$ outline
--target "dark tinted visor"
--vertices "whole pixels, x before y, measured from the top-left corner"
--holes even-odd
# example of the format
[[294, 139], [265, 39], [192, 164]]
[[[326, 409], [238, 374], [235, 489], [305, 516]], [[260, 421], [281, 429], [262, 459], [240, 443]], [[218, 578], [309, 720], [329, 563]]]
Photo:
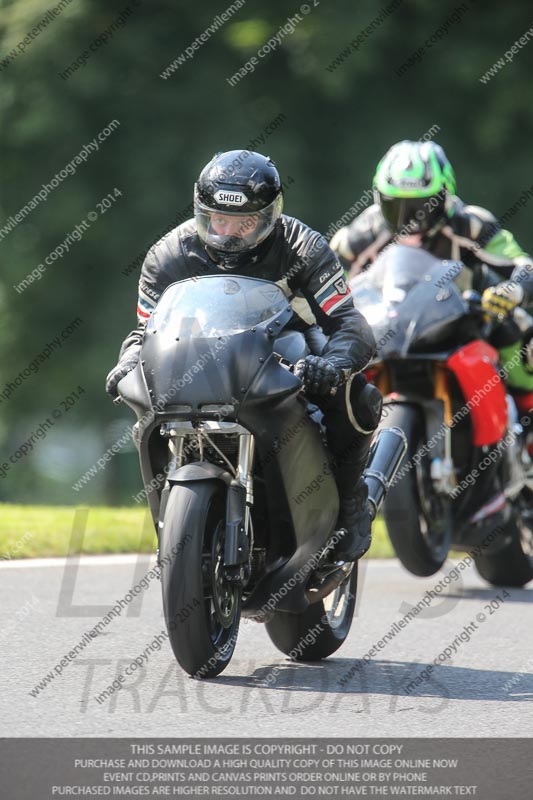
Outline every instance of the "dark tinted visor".
[[427, 232], [439, 222], [445, 214], [445, 192], [430, 197], [416, 198], [392, 198], [380, 194], [380, 206], [386, 222], [392, 232], [410, 234]]

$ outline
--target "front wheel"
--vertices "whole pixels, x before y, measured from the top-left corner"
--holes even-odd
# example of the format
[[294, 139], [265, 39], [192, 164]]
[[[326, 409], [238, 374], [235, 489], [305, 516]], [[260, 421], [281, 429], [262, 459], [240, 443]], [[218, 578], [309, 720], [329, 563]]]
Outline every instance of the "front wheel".
[[276, 647], [295, 661], [316, 661], [327, 657], [333, 653], [343, 644], [349, 633], [355, 608], [357, 587], [357, 562], [355, 562], [349, 576], [329, 595], [322, 600], [311, 605], [303, 612], [298, 614], [276, 611], [271, 619], [266, 624], [267, 632]]
[[225, 523], [225, 496], [224, 485], [214, 479], [175, 484], [170, 491], [160, 536], [159, 546], [164, 614], [170, 643], [175, 656], [181, 667], [190, 675], [197, 678], [215, 677], [227, 667], [235, 649], [240, 619], [241, 588], [225, 580], [223, 566]]
[[397, 473], [384, 501], [383, 514], [390, 540], [397, 555], [404, 567], [415, 576], [426, 577], [437, 572], [446, 560], [451, 542], [452, 529], [451, 522], [451, 508], [449, 499], [435, 492], [430, 473], [430, 462], [427, 452], [414, 459], [426, 442], [424, 419], [420, 410], [410, 405], [397, 404], [390, 406], [384, 428], [399, 427], [405, 434], [409, 445]]

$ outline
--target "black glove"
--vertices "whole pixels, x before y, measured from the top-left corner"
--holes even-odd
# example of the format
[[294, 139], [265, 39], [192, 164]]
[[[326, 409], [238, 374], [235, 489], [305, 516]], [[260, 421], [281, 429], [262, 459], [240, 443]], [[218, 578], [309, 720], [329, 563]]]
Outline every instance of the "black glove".
[[316, 356], [311, 355], [299, 360], [295, 366], [294, 374], [302, 380], [305, 388], [309, 393], [318, 395], [327, 394], [333, 389], [345, 381], [345, 371], [336, 366], [326, 359]]
[[139, 348], [135, 348], [134, 352], [126, 352], [123, 357], [115, 367], [111, 370], [107, 376], [105, 389], [108, 394], [115, 398], [118, 396], [117, 386], [121, 379], [134, 369], [138, 362], [140, 349]]

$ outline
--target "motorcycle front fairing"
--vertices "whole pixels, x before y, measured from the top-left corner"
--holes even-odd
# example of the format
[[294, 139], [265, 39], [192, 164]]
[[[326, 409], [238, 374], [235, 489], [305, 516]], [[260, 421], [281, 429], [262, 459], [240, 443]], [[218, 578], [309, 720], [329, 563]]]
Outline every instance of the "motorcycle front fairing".
[[261, 365], [272, 352], [272, 340], [285, 326], [292, 316], [292, 310], [283, 292], [271, 282], [237, 276], [228, 277], [208, 276], [185, 280], [168, 286], [147, 323], [141, 354], [146, 382], [153, 406], [163, 413], [181, 413], [201, 419], [203, 406], [222, 405], [239, 405]]
[[378, 359], [395, 358], [405, 358], [411, 352], [424, 352], [435, 347], [435, 342], [444, 341], [454, 334], [457, 323], [468, 311], [466, 304], [453, 280], [463, 267], [459, 262], [441, 261], [423, 249], [395, 244], [382, 253], [371, 267], [350, 282], [355, 304], [365, 316], [372, 327], [378, 347]]
[[[301, 381], [279, 364], [275, 356], [276, 339], [292, 316], [292, 310], [279, 286], [269, 282], [237, 276], [209, 276], [177, 283], [167, 288], [147, 325], [141, 353], [141, 364], [120, 383], [119, 390], [140, 418], [139, 441], [142, 475], [146, 487], [150, 485], [168, 457], [165, 440], [158, 436], [158, 426], [163, 422], [175, 420], [198, 422], [222, 418], [240, 424], [255, 437], [259, 457], [266, 475], [267, 505], [277, 511], [288, 543], [294, 542], [290, 568], [298, 569], [310, 555], [324, 544], [333, 528], [338, 511], [338, 495], [319, 431], [308, 415], [306, 402], [300, 397]], [[160, 514], [162, 481], [148, 496], [156, 527]], [[321, 473], [322, 477], [312, 502], [297, 503], [298, 495]], [[171, 480], [178, 480], [179, 468]]]
[[469, 309], [454, 281], [461, 271], [463, 265], [459, 262], [442, 261], [423, 249], [402, 245], [393, 245], [382, 252], [370, 268], [355, 278], [350, 284], [356, 306], [365, 316], [372, 327], [377, 345], [377, 355], [373, 362], [388, 361], [394, 389], [390, 402], [413, 402], [423, 408], [427, 428], [426, 433], [429, 439], [435, 438], [434, 456], [441, 459], [445, 456], [443, 439], [437, 435], [444, 420], [444, 406], [442, 400], [414, 390], [411, 385], [405, 393], [401, 390], [407, 380], [400, 362], [406, 359], [421, 381], [433, 381], [433, 376], [427, 370], [435, 360], [445, 363], [450, 351], [455, 349], [461, 339], [463, 322], [468, 320]]

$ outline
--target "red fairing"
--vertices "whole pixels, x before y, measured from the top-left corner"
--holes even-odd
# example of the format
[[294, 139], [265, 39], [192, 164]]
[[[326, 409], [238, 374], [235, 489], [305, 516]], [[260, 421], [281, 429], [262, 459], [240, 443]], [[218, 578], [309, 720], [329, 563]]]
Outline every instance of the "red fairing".
[[454, 374], [468, 403], [473, 429], [473, 445], [477, 447], [494, 444], [502, 438], [507, 426], [507, 408], [505, 388], [497, 372], [498, 352], [485, 342], [478, 340], [468, 344], [452, 355], [447, 361], [447, 366]]

